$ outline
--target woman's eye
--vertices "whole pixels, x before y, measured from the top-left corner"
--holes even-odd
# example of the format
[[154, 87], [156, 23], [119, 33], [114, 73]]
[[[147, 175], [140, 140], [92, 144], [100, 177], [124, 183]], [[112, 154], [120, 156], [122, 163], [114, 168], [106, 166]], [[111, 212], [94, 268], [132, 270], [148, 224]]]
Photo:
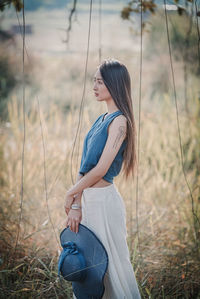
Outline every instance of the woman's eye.
[[95, 78], [94, 77], [93, 82], [96, 83], [96, 82], [100, 85], [104, 84], [103, 83], [103, 81], [101, 80], [99, 80]]

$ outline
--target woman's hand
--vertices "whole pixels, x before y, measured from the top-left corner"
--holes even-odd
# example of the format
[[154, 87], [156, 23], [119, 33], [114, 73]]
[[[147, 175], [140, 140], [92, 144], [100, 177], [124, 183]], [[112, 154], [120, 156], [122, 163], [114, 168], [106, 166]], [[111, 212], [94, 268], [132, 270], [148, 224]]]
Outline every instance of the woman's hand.
[[66, 227], [69, 226], [71, 230], [72, 231], [76, 233], [78, 233], [79, 223], [81, 222], [82, 218], [82, 211], [81, 209], [73, 210], [75, 209], [70, 209], [66, 223]]
[[74, 197], [70, 195], [69, 196], [67, 192], [65, 199], [65, 204], [64, 208], [65, 206], [65, 211], [68, 216], [68, 214], [70, 210], [72, 202], [73, 204], [74, 198]]

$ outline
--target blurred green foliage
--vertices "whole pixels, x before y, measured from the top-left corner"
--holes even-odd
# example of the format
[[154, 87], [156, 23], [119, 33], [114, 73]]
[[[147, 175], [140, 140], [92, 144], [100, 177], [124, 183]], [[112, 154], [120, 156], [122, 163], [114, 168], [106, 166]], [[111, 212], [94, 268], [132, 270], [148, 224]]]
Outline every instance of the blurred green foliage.
[[[196, 77], [200, 74], [200, 68], [198, 50], [198, 33], [196, 29], [196, 22], [191, 16], [184, 12], [182, 16], [178, 15], [176, 12], [172, 12], [168, 14], [169, 36], [174, 63], [176, 61], [181, 63], [182, 67], [186, 66], [185, 67], [185, 71], [189, 76], [189, 74]], [[167, 68], [165, 60], [169, 53], [169, 49], [167, 40], [166, 25], [163, 21], [164, 16], [164, 12], [160, 10], [155, 15], [151, 17], [148, 27], [147, 40], [145, 55], [147, 59], [151, 60], [156, 59], [159, 63], [163, 63], [161, 68], [160, 66], [157, 71], [157, 75], [154, 79], [152, 86], [152, 98], [158, 91], [162, 94], [167, 93], [171, 88], [169, 68]]]
[[0, 57], [0, 120], [6, 120], [7, 118], [7, 98], [9, 94], [16, 85], [17, 83], [12, 66], [9, 61], [8, 57], [7, 57], [3, 55], [3, 56]]
[[170, 35], [171, 43], [173, 50], [174, 56], [176, 60], [181, 60], [185, 62], [191, 73], [195, 73], [193, 74], [198, 75], [200, 74], [200, 67], [199, 60], [200, 58], [198, 54], [198, 36], [196, 26], [196, 22], [193, 21], [191, 16], [187, 15], [189, 14], [184, 13], [181, 17], [179, 16], [173, 17], [173, 20], [171, 17], [171, 28]]
[[15, 76], [13, 72], [12, 68], [7, 57], [1, 57], [0, 60], [0, 93], [1, 97], [7, 97], [9, 93], [14, 87], [15, 86], [17, 81], [16, 82]]
[[[142, 11], [145, 12], [150, 12], [153, 14], [156, 12], [157, 6], [161, 4], [161, 5], [165, 4], [165, 2], [162, 0], [161, 1], [157, 0], [158, 1], [150, 0], [144, 0], [140, 2], [141, 1], [135, 0], [131, 0], [133, 1], [129, 1], [127, 5], [122, 9], [121, 14], [122, 19], [129, 20], [131, 19], [131, 14], [134, 13], [140, 13], [142, 6]], [[190, 4], [194, 2], [194, 0], [185, 0], [184, 2], [181, 0], [176, 0], [170, 1], [170, 3], [166, 0], [166, 3], [166, 4], [175, 5], [177, 6], [177, 11], [179, 15], [183, 15], [182, 14], [187, 8], [188, 4]]]
[[0, 10], [3, 11], [7, 6], [10, 7], [11, 5], [12, 4], [18, 12], [19, 11], [22, 9], [23, 5], [21, 0], [1, 0], [0, 6]]

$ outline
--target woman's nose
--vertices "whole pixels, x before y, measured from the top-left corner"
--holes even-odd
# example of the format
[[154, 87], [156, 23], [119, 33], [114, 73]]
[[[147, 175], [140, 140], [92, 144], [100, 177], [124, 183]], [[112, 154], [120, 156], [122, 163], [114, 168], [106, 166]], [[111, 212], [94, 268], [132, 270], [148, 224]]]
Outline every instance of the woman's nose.
[[97, 86], [95, 81], [94, 83], [93, 88], [94, 91], [97, 90]]

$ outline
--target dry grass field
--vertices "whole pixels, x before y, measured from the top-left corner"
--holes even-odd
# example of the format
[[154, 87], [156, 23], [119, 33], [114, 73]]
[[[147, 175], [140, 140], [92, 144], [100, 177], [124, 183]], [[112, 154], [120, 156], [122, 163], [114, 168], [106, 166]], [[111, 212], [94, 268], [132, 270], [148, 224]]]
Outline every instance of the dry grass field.
[[[80, 135], [75, 147], [73, 162], [71, 160], [72, 149], [78, 124], [79, 110], [83, 90], [84, 72], [86, 54], [88, 19], [88, 6], [81, 4], [78, 8], [68, 47], [63, 42], [67, 25], [67, 11], [54, 10], [48, 11], [26, 12], [26, 22], [33, 25], [34, 33], [26, 36], [26, 44], [29, 56], [26, 60], [27, 83], [25, 87], [26, 109], [25, 119], [26, 129], [26, 136], [24, 152], [23, 203], [20, 209], [23, 137], [22, 83], [10, 93], [8, 105], [9, 121], [1, 123], [0, 132], [0, 195], [1, 219], [0, 298], [72, 298], [71, 284], [57, 279], [57, 260], [61, 249], [59, 245], [59, 234], [65, 225], [66, 216], [63, 208], [65, 192], [73, 184], [79, 167], [83, 138], [98, 115], [106, 110], [106, 106], [97, 105], [92, 92], [92, 77], [99, 62], [98, 53], [98, 7], [95, 3], [93, 13], [87, 81]], [[200, 298], [199, 208], [200, 192], [200, 107], [198, 78], [193, 74], [189, 74], [188, 89], [189, 112], [185, 110], [183, 89], [184, 85], [183, 66], [181, 61], [174, 62], [181, 137], [185, 172], [192, 193], [194, 213], [192, 213], [192, 199], [183, 174], [175, 105], [172, 89], [169, 59], [168, 53], [161, 52], [156, 56], [149, 52], [149, 32], [144, 32], [144, 40], [142, 90], [138, 183], [138, 201], [137, 203], [137, 177], [124, 181], [122, 173], [115, 179], [115, 184], [122, 195], [126, 206], [127, 218], [128, 241], [131, 258], [140, 289], [143, 298]], [[132, 78], [133, 103], [137, 128], [139, 132], [139, 77], [140, 37], [129, 30], [130, 24], [121, 20], [119, 13], [122, 3], [113, 8], [110, 4], [105, 4], [102, 22], [102, 50], [103, 58], [114, 57], [127, 64]], [[16, 36], [16, 46], [3, 44], [0, 51], [14, 57], [19, 77], [22, 70], [22, 42], [20, 36]], [[2, 26], [8, 30], [12, 24], [17, 24], [16, 16], [11, 10], [6, 12]], [[167, 39], [163, 38], [162, 47], [167, 49]], [[160, 84], [167, 82], [167, 93]], [[15, 244], [18, 231], [20, 236], [16, 248]]]

